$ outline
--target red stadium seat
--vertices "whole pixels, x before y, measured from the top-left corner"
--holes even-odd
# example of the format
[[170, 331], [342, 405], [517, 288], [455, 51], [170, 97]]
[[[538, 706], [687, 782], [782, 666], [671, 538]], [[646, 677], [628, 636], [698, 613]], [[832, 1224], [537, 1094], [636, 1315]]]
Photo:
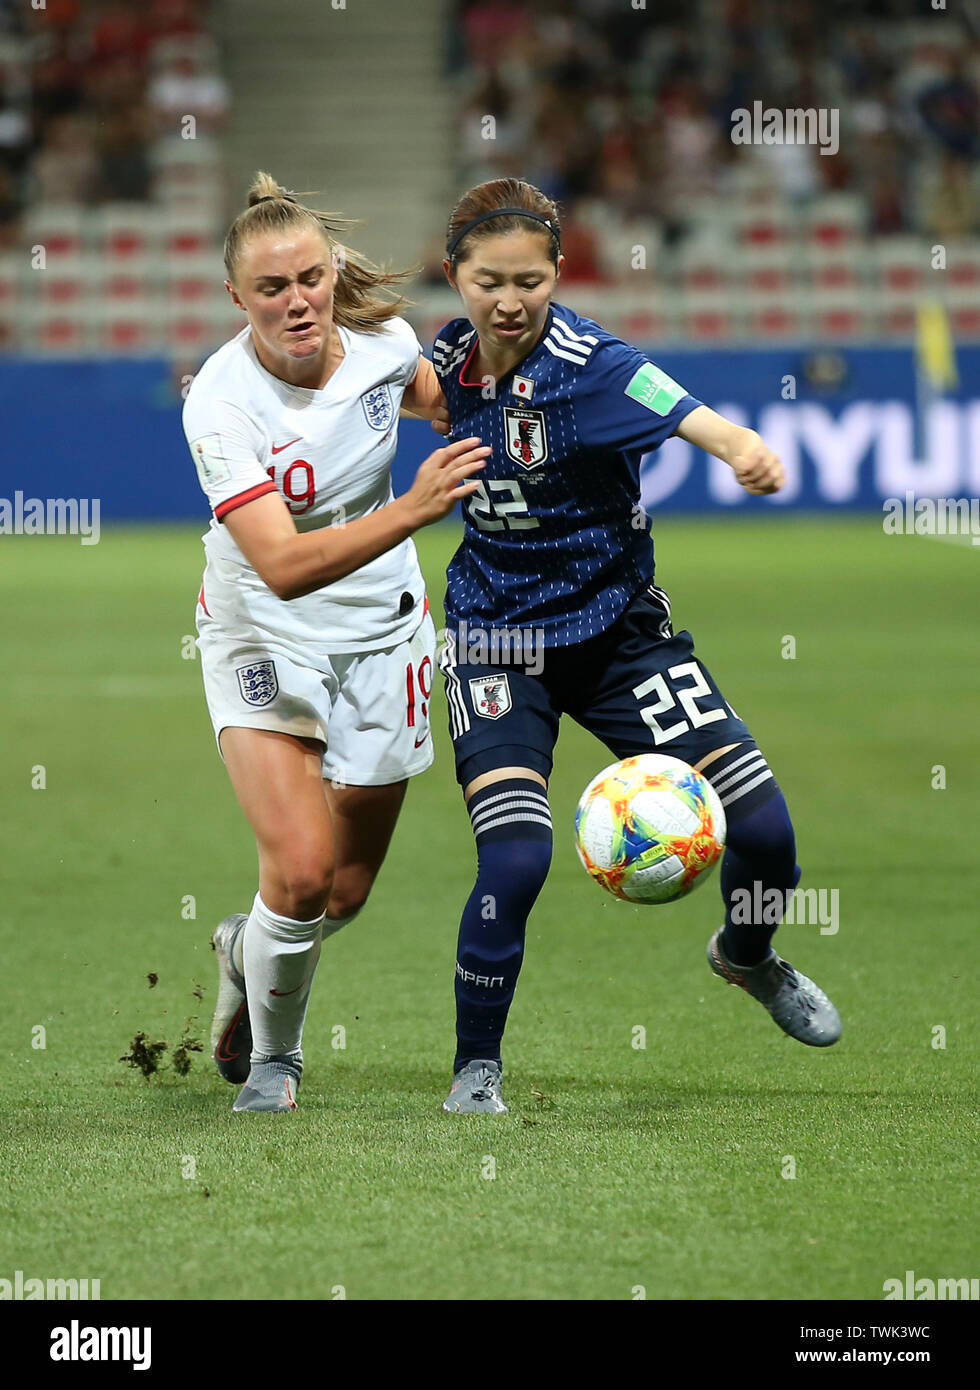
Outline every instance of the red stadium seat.
[[158, 250], [160, 238], [158, 227], [159, 217], [157, 209], [142, 204], [110, 203], [92, 212], [90, 216], [91, 239], [94, 247], [115, 260], [143, 257]]
[[975, 240], [951, 240], [946, 243], [946, 270], [942, 272], [945, 283], [949, 288], [959, 290], [970, 290], [980, 286], [980, 241]]
[[202, 302], [219, 293], [223, 293], [222, 287], [225, 276], [225, 271], [220, 252], [215, 247], [206, 252], [168, 257], [165, 268], [165, 280], [170, 298], [183, 303]]
[[916, 237], [880, 237], [874, 244], [872, 254], [875, 277], [882, 290], [902, 293], [911, 293], [921, 290], [925, 284], [930, 265], [930, 251], [926, 243]]
[[48, 255], [45, 269], [33, 272], [35, 277], [36, 293], [44, 303], [62, 305], [80, 302], [88, 296], [94, 264], [93, 258], [75, 254]]
[[42, 246], [49, 257], [78, 255], [86, 246], [86, 215], [84, 210], [74, 205], [38, 204], [28, 212], [25, 223], [26, 237], [30, 246]]
[[829, 247], [841, 246], [860, 239], [865, 233], [867, 214], [865, 203], [860, 196], [846, 193], [836, 193], [825, 195], [813, 201], [807, 210], [805, 220], [807, 238], [811, 243]]

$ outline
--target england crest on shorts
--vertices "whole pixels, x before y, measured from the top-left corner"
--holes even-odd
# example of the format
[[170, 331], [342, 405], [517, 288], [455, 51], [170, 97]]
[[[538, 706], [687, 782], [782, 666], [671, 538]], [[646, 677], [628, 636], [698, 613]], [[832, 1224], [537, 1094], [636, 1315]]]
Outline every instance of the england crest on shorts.
[[270, 703], [278, 694], [279, 688], [273, 660], [266, 660], [238, 668], [236, 672], [242, 697], [247, 704], [254, 707], [262, 707]]
[[504, 407], [504, 425], [506, 448], [509, 457], [526, 469], [530, 470], [545, 462], [548, 456], [548, 447], [544, 415], [541, 411]]
[[387, 383], [383, 383], [360, 396], [361, 402], [368, 425], [377, 432], [384, 432], [391, 426], [395, 414], [392, 399]]
[[512, 708], [512, 704], [507, 675], [501, 674], [488, 677], [470, 679], [469, 684], [473, 706], [477, 715], [490, 719], [499, 719]]

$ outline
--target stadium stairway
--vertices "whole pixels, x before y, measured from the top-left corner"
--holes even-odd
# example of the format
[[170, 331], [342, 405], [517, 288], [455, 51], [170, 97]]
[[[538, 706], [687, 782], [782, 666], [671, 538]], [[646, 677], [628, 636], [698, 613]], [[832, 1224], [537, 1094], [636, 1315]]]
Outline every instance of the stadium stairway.
[[240, 208], [253, 171], [264, 167], [286, 186], [298, 190], [323, 190], [316, 205], [364, 221], [350, 236], [351, 243], [372, 257], [399, 265], [412, 263], [442, 227], [453, 194], [451, 90], [445, 76], [450, 0], [346, 0], [346, 8], [333, 8], [341, 0], [288, 0], [277, 6], [266, 0], [227, 0], [214, 10], [214, 30], [222, 50], [223, 69], [232, 87], [232, 108], [224, 138], [231, 216]]

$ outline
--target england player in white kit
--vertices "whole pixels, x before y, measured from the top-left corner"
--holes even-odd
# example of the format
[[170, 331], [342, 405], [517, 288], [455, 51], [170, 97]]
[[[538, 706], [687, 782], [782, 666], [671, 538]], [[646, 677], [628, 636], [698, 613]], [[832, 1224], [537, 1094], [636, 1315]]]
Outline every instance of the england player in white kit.
[[301, 1034], [322, 939], [350, 922], [363, 905], [384, 858], [410, 777], [430, 765], [429, 705], [434, 659], [434, 633], [411, 533], [444, 516], [477, 485], [469, 481], [488, 453], [474, 438], [435, 452], [423, 463], [409, 492], [394, 500], [390, 480], [400, 409], [437, 421], [442, 392], [411, 328], [397, 314], [399, 304], [378, 294], [398, 278], [376, 270], [337, 245], [332, 224], [260, 173], [226, 240], [227, 289], [249, 318], [246, 327], [205, 362], [189, 390], [182, 419], [190, 451], [212, 510], [197, 621], [206, 695], [218, 746], [258, 845], [259, 885], [250, 913], [228, 916], [214, 933], [220, 982], [211, 1042], [221, 1075], [243, 1086], [235, 1111], [293, 1110], [302, 1068]]

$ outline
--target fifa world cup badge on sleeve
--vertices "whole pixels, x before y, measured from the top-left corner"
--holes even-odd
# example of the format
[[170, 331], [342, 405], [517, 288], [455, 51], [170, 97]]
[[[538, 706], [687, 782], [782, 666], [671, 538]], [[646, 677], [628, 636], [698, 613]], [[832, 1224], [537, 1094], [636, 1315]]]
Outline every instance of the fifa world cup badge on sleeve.
[[364, 393], [360, 398], [368, 425], [377, 432], [383, 432], [390, 428], [394, 419], [394, 407], [387, 382], [382, 384]]
[[471, 679], [469, 683], [474, 710], [481, 717], [492, 719], [499, 719], [512, 708], [512, 703], [508, 680], [506, 674]]
[[271, 703], [278, 693], [279, 688], [274, 663], [270, 659], [236, 669], [242, 699], [248, 704], [254, 707], [261, 707]]
[[194, 462], [203, 488], [229, 480], [232, 468], [222, 454], [220, 437], [216, 432], [201, 437], [193, 441], [190, 446]]
[[625, 394], [658, 415], [667, 416], [685, 394], [684, 389], [658, 367], [651, 363], [646, 363], [637, 370], [625, 388]]
[[548, 444], [543, 411], [504, 407], [505, 438], [508, 456], [529, 471], [545, 462], [548, 457]]

